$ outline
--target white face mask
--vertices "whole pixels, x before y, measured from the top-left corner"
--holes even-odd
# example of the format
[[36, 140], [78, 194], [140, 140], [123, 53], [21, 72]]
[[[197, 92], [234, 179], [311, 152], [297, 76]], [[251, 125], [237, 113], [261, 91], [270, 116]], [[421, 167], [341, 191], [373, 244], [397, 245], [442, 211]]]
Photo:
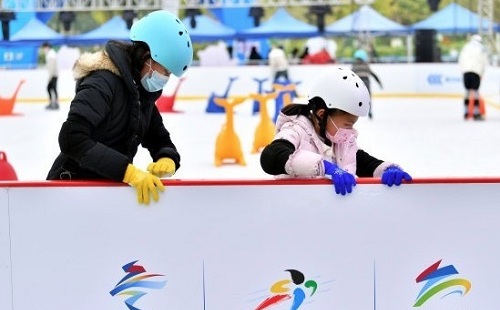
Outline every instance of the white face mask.
[[330, 117], [329, 118], [330, 121], [337, 130], [335, 134], [332, 136], [327, 130], [325, 133], [326, 137], [333, 143], [337, 144], [341, 144], [349, 142], [354, 142], [357, 137], [357, 131], [354, 129], [338, 128]]
[[151, 64], [152, 60], [149, 60], [151, 61], [147, 64], [150, 68], [150, 70], [142, 77], [141, 82], [141, 83], [145, 89], [149, 92], [156, 92], [163, 89], [167, 83], [169, 79], [169, 76], [166, 76], [159, 73], [155, 70], [153, 70]]

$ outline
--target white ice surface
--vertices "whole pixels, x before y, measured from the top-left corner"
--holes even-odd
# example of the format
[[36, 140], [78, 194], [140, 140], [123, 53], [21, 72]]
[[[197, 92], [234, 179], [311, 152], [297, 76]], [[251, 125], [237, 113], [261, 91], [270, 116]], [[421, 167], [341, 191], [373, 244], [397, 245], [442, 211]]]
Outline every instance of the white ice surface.
[[[444, 98], [375, 98], [373, 104], [374, 119], [361, 118], [356, 125], [359, 132], [359, 145], [375, 157], [396, 163], [405, 168], [414, 178], [435, 177], [500, 177], [500, 111], [495, 107], [487, 106], [487, 120], [482, 122], [464, 121], [462, 100]], [[176, 179], [256, 179], [271, 178], [260, 169], [259, 154], [250, 154], [256, 125], [260, 116], [251, 114], [253, 103], [251, 99], [236, 107], [234, 119], [236, 132], [239, 136], [247, 165], [225, 164], [219, 168], [214, 166], [214, 154], [216, 137], [225, 121], [225, 115], [221, 113], [205, 113], [206, 101], [177, 101], [174, 107], [183, 113], [163, 113], [164, 122], [181, 155], [181, 167], [174, 177]], [[6, 152], [9, 162], [13, 165], [20, 181], [44, 180], [51, 165], [59, 151], [57, 139], [60, 127], [66, 117], [70, 103], [63, 103], [59, 111], [46, 111], [43, 104], [19, 103], [14, 108], [14, 116], [0, 116], [0, 151]], [[146, 150], [140, 149], [134, 163], [145, 170], [151, 159]], [[274, 111], [274, 103], [270, 100], [269, 107], [272, 118]]]

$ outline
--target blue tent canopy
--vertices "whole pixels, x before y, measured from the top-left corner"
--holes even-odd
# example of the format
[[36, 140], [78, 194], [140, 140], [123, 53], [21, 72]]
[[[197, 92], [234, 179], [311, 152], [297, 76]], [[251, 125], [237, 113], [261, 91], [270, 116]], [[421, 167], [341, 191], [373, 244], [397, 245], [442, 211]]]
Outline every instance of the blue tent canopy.
[[[480, 20], [479, 15], [455, 3], [450, 3], [450, 4], [423, 20], [416, 23], [411, 26], [412, 30], [424, 29], [434, 29], [442, 33], [476, 33], [480, 27]], [[482, 28], [487, 30], [488, 20], [483, 20]], [[494, 28], [499, 29], [499, 25], [495, 23]]]
[[248, 38], [268, 38], [272, 37], [277, 38], [304, 38], [317, 36], [320, 34], [317, 27], [301, 21], [292, 16], [283, 8], [279, 8], [272, 17], [257, 27], [239, 31], [237, 33], [238, 37], [243, 39]]
[[124, 19], [120, 16], [115, 16], [108, 21], [97, 28], [86, 33], [72, 36], [67, 39], [68, 43], [79, 44], [101, 44], [105, 43], [109, 40], [115, 40], [130, 41], [129, 30]]
[[32, 18], [20, 29], [16, 33], [11, 36], [10, 40], [13, 43], [36, 43], [40, 44], [46, 41], [50, 42], [54, 44], [62, 43], [65, 37], [64, 35], [58, 33], [52, 29], [36, 18]]
[[382, 15], [368, 5], [364, 5], [356, 11], [325, 27], [325, 32], [331, 35], [354, 35], [358, 33], [369, 33], [373, 35], [396, 34], [404, 34], [409, 32], [411, 30], [405, 26], [395, 22]]
[[236, 31], [233, 29], [224, 25], [218, 21], [208, 16], [204, 15], [198, 15], [193, 18], [195, 18], [196, 26], [195, 28], [191, 27], [191, 18], [187, 17], [182, 20], [188, 31], [193, 42], [211, 41], [224, 40], [231, 39], [235, 37]]

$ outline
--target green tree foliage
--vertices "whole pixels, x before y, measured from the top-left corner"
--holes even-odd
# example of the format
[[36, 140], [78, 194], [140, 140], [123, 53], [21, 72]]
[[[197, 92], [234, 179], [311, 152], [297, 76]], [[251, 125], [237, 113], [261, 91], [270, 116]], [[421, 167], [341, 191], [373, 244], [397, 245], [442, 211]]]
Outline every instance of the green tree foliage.
[[[427, 2], [427, 0], [376, 0], [370, 5], [383, 15], [392, 20], [404, 25], [410, 25], [426, 18], [432, 14]], [[332, 14], [326, 15], [326, 25], [347, 16], [361, 7], [351, 0], [351, 4], [335, 6], [332, 7]], [[311, 24], [315, 24], [315, 18], [312, 14], [308, 13], [308, 7], [295, 6], [293, 7], [288, 7], [287, 11], [296, 18], [302, 20]], [[454, 2], [474, 12], [478, 12], [478, 0], [441, 0], [439, 4], [439, 9], [443, 8], [449, 4]], [[276, 8], [265, 8], [265, 14], [263, 21], [270, 17], [275, 12]], [[495, 21], [500, 22], [500, 2], [496, 1]]]

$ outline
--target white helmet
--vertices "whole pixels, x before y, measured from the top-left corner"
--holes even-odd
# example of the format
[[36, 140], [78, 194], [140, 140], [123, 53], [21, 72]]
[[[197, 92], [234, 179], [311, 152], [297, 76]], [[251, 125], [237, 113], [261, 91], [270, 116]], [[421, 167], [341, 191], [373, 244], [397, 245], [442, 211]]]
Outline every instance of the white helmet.
[[479, 43], [482, 43], [482, 39], [481, 35], [477, 34], [475, 34], [470, 37], [470, 41], [475, 41]]
[[357, 116], [365, 116], [368, 114], [371, 102], [369, 91], [363, 81], [351, 70], [343, 68], [336, 68], [330, 69], [326, 73], [321, 75], [311, 87], [308, 94], [308, 100], [318, 96], [325, 102], [327, 109], [339, 109]]

